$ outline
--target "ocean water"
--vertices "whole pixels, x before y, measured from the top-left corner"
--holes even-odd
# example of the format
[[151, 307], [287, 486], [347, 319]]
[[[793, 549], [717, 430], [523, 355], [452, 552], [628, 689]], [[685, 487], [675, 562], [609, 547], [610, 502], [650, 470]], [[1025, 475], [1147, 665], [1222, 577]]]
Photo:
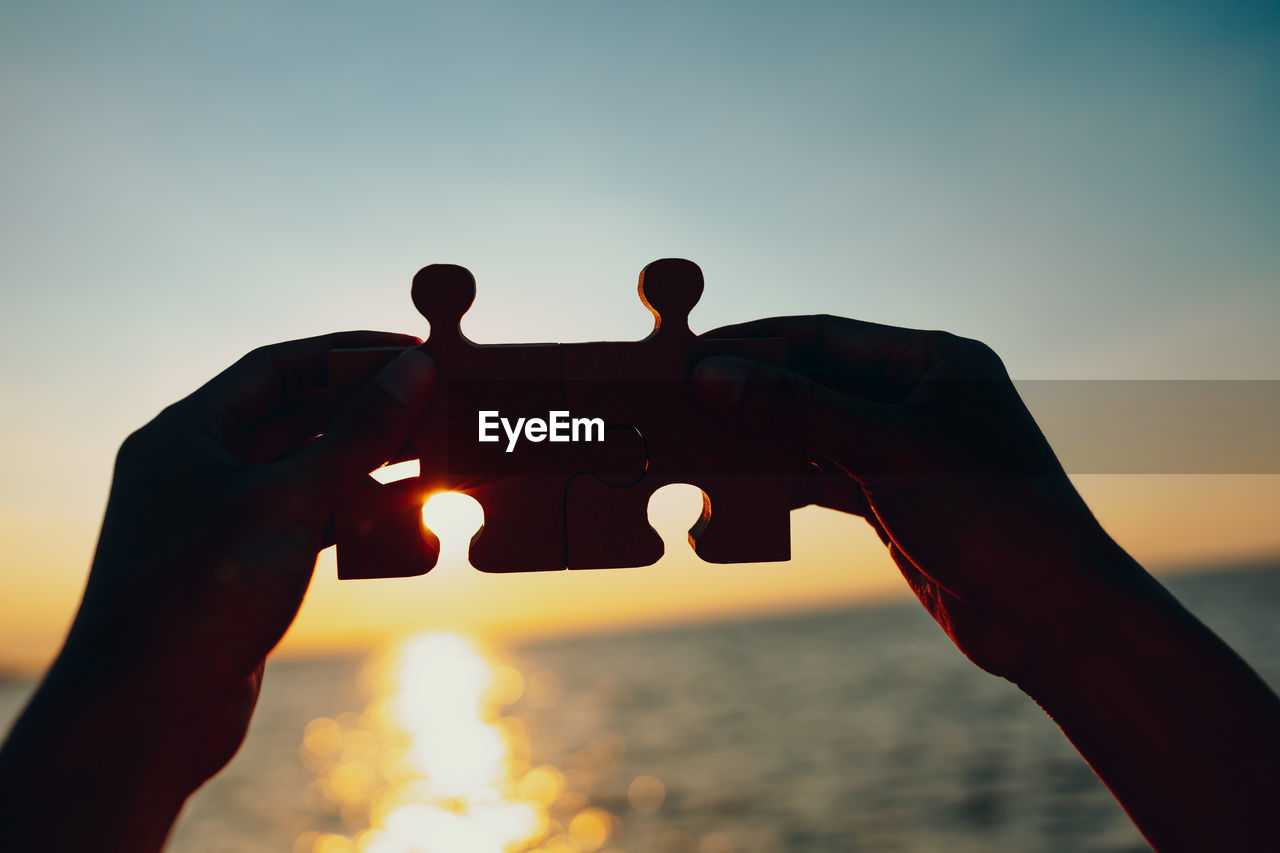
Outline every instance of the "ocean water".
[[[919, 607], [907, 604], [617, 635], [589, 636], [506, 649], [487, 649], [464, 637], [427, 634], [394, 656], [284, 662], [269, 665], [260, 705], [246, 744], [231, 765], [192, 799], [170, 842], [173, 853], [409, 851], [591, 853], [734, 853], [860, 851], [1128, 851], [1148, 849], [1126, 816], [1052, 722], [1016, 688], [969, 665]], [[1178, 577], [1167, 583], [1187, 605], [1240, 652], [1274, 687], [1280, 683], [1280, 575], [1278, 568]], [[0, 684], [0, 715], [13, 716], [29, 686]]]

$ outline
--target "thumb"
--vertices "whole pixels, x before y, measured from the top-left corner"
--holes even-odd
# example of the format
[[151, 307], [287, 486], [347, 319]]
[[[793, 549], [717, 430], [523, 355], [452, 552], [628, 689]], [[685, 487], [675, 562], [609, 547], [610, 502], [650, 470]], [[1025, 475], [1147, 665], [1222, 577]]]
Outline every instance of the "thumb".
[[705, 404], [731, 420], [788, 442], [810, 447], [845, 467], [854, 460], [850, 457], [886, 420], [889, 407], [883, 404], [852, 398], [788, 369], [737, 357], [715, 356], [702, 360], [696, 367], [692, 378], [695, 391]]
[[403, 444], [410, 432], [420, 410], [436, 386], [437, 370], [435, 363], [427, 354], [412, 348], [402, 352], [383, 368], [372, 381], [339, 412], [323, 435], [314, 441], [292, 460], [301, 477], [316, 488], [328, 491], [342, 488], [386, 462]]

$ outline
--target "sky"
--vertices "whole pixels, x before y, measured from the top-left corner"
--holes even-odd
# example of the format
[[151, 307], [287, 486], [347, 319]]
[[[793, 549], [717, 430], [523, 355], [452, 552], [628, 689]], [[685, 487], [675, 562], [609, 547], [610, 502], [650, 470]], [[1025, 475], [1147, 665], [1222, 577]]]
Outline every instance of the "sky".
[[[690, 257], [704, 268], [708, 287], [691, 320], [695, 330], [762, 316], [823, 312], [918, 328], [942, 328], [991, 343], [1017, 379], [1280, 379], [1280, 3], [844, 3], [22, 3], [0, 4], [0, 377], [5, 398], [0, 439], [0, 665], [40, 665], [53, 654], [79, 599], [120, 439], [255, 345], [350, 327], [426, 333], [407, 296], [412, 273], [429, 262], [462, 263], [476, 274], [479, 296], [463, 327], [478, 342], [629, 340], [646, 335], [651, 319], [634, 295], [638, 270], [655, 257]], [[654, 520], [667, 519], [669, 558], [653, 569], [513, 577], [480, 576], [454, 550], [435, 573], [413, 581], [336, 582], [330, 552], [284, 649], [301, 652], [368, 644], [389, 633], [442, 625], [518, 637], [902, 596], [902, 582], [861, 521], [818, 509], [793, 513], [795, 559], [783, 566], [708, 567], [685, 553], [680, 530], [696, 513], [696, 492], [675, 488], [654, 500]], [[1119, 542], [1156, 569], [1226, 564], [1280, 553], [1278, 475], [1080, 475], [1080, 489]]]

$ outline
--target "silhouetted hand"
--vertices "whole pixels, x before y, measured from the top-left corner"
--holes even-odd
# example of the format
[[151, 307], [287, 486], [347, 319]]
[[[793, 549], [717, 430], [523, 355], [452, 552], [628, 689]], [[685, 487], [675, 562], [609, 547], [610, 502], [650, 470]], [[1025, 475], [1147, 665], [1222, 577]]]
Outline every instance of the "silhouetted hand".
[[[303, 599], [335, 505], [352, 483], [387, 460], [398, 449], [435, 384], [435, 366], [426, 354], [407, 348], [331, 423], [327, 423], [326, 356], [333, 347], [416, 345], [416, 337], [351, 331], [256, 349], [185, 399], [170, 406], [125, 441], [119, 453], [104, 522], [83, 601], [63, 651], [1, 755], [0, 782], [92, 787], [94, 769], [75, 764], [92, 758], [103, 782], [129, 799], [122, 807], [108, 791], [86, 790], [74, 800], [82, 817], [86, 808], [114, 809], [121, 814], [98, 816], [97, 830], [115, 842], [94, 849], [157, 848], [183, 799], [229, 760], [242, 740], [257, 697], [264, 660], [291, 623]], [[155, 820], [136, 812], [126, 831], [110, 832], [113, 823], [130, 817], [129, 808], [155, 811]], [[41, 736], [51, 730], [55, 745]]]
[[826, 316], [771, 319], [708, 332], [713, 337], [783, 337], [789, 345], [786, 369], [727, 357], [704, 360], [695, 374], [695, 387], [713, 408], [810, 454], [826, 472], [797, 477], [798, 504], [813, 503], [863, 515], [878, 532], [916, 595], [958, 646], [980, 667], [1014, 680], [1057, 639], [1041, 636], [1060, 627], [1049, 615], [1091, 595], [1098, 578], [1082, 574], [1077, 556], [1083, 550], [1105, 548], [1109, 541], [1079, 497], [1017, 393], [997, 355], [984, 344], [942, 332], [921, 332]]
[[863, 515], [876, 529], [918, 598], [960, 649], [982, 668], [1016, 682], [1052, 715], [1159, 849], [1249, 849], [1272, 837], [1267, 813], [1280, 787], [1280, 701], [1236, 655], [1192, 616], [1103, 531], [1070, 482], [990, 347], [942, 332], [915, 331], [826, 316], [771, 319], [713, 330], [708, 337], [783, 337], [789, 345], [786, 368], [734, 358], [711, 358], [697, 365], [694, 386], [710, 407], [797, 451], [819, 467], [796, 472], [797, 505], [813, 503]]

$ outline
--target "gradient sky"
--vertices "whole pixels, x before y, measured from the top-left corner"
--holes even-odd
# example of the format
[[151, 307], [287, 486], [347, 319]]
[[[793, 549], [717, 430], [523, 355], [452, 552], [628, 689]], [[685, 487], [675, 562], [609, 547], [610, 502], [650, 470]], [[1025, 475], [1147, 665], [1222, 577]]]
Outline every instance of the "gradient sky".
[[[407, 297], [410, 275], [426, 262], [459, 262], [476, 272], [480, 294], [464, 328], [480, 342], [641, 338], [651, 319], [635, 298], [635, 274], [654, 257], [689, 256], [705, 268], [708, 290], [692, 319], [696, 330], [763, 315], [826, 312], [915, 327], [944, 328], [990, 342], [1020, 378], [1280, 378], [1280, 3], [989, 3], [123, 3], [0, 3], [0, 282], [0, 361], [5, 399], [0, 431], [0, 663], [46, 661], [74, 610], [103, 508], [113, 453], [122, 436], [255, 345], [346, 327], [426, 332]], [[797, 559], [785, 567], [708, 567], [682, 555], [653, 570], [516, 579], [450, 569], [413, 581], [337, 585], [328, 555], [289, 646], [340, 646], [451, 617], [488, 631], [543, 632], [847, 600], [899, 590], [900, 583], [859, 522], [812, 509], [795, 515]], [[1280, 551], [1280, 477], [1080, 477], [1083, 492], [1121, 542], [1154, 565], [1224, 561]]]

